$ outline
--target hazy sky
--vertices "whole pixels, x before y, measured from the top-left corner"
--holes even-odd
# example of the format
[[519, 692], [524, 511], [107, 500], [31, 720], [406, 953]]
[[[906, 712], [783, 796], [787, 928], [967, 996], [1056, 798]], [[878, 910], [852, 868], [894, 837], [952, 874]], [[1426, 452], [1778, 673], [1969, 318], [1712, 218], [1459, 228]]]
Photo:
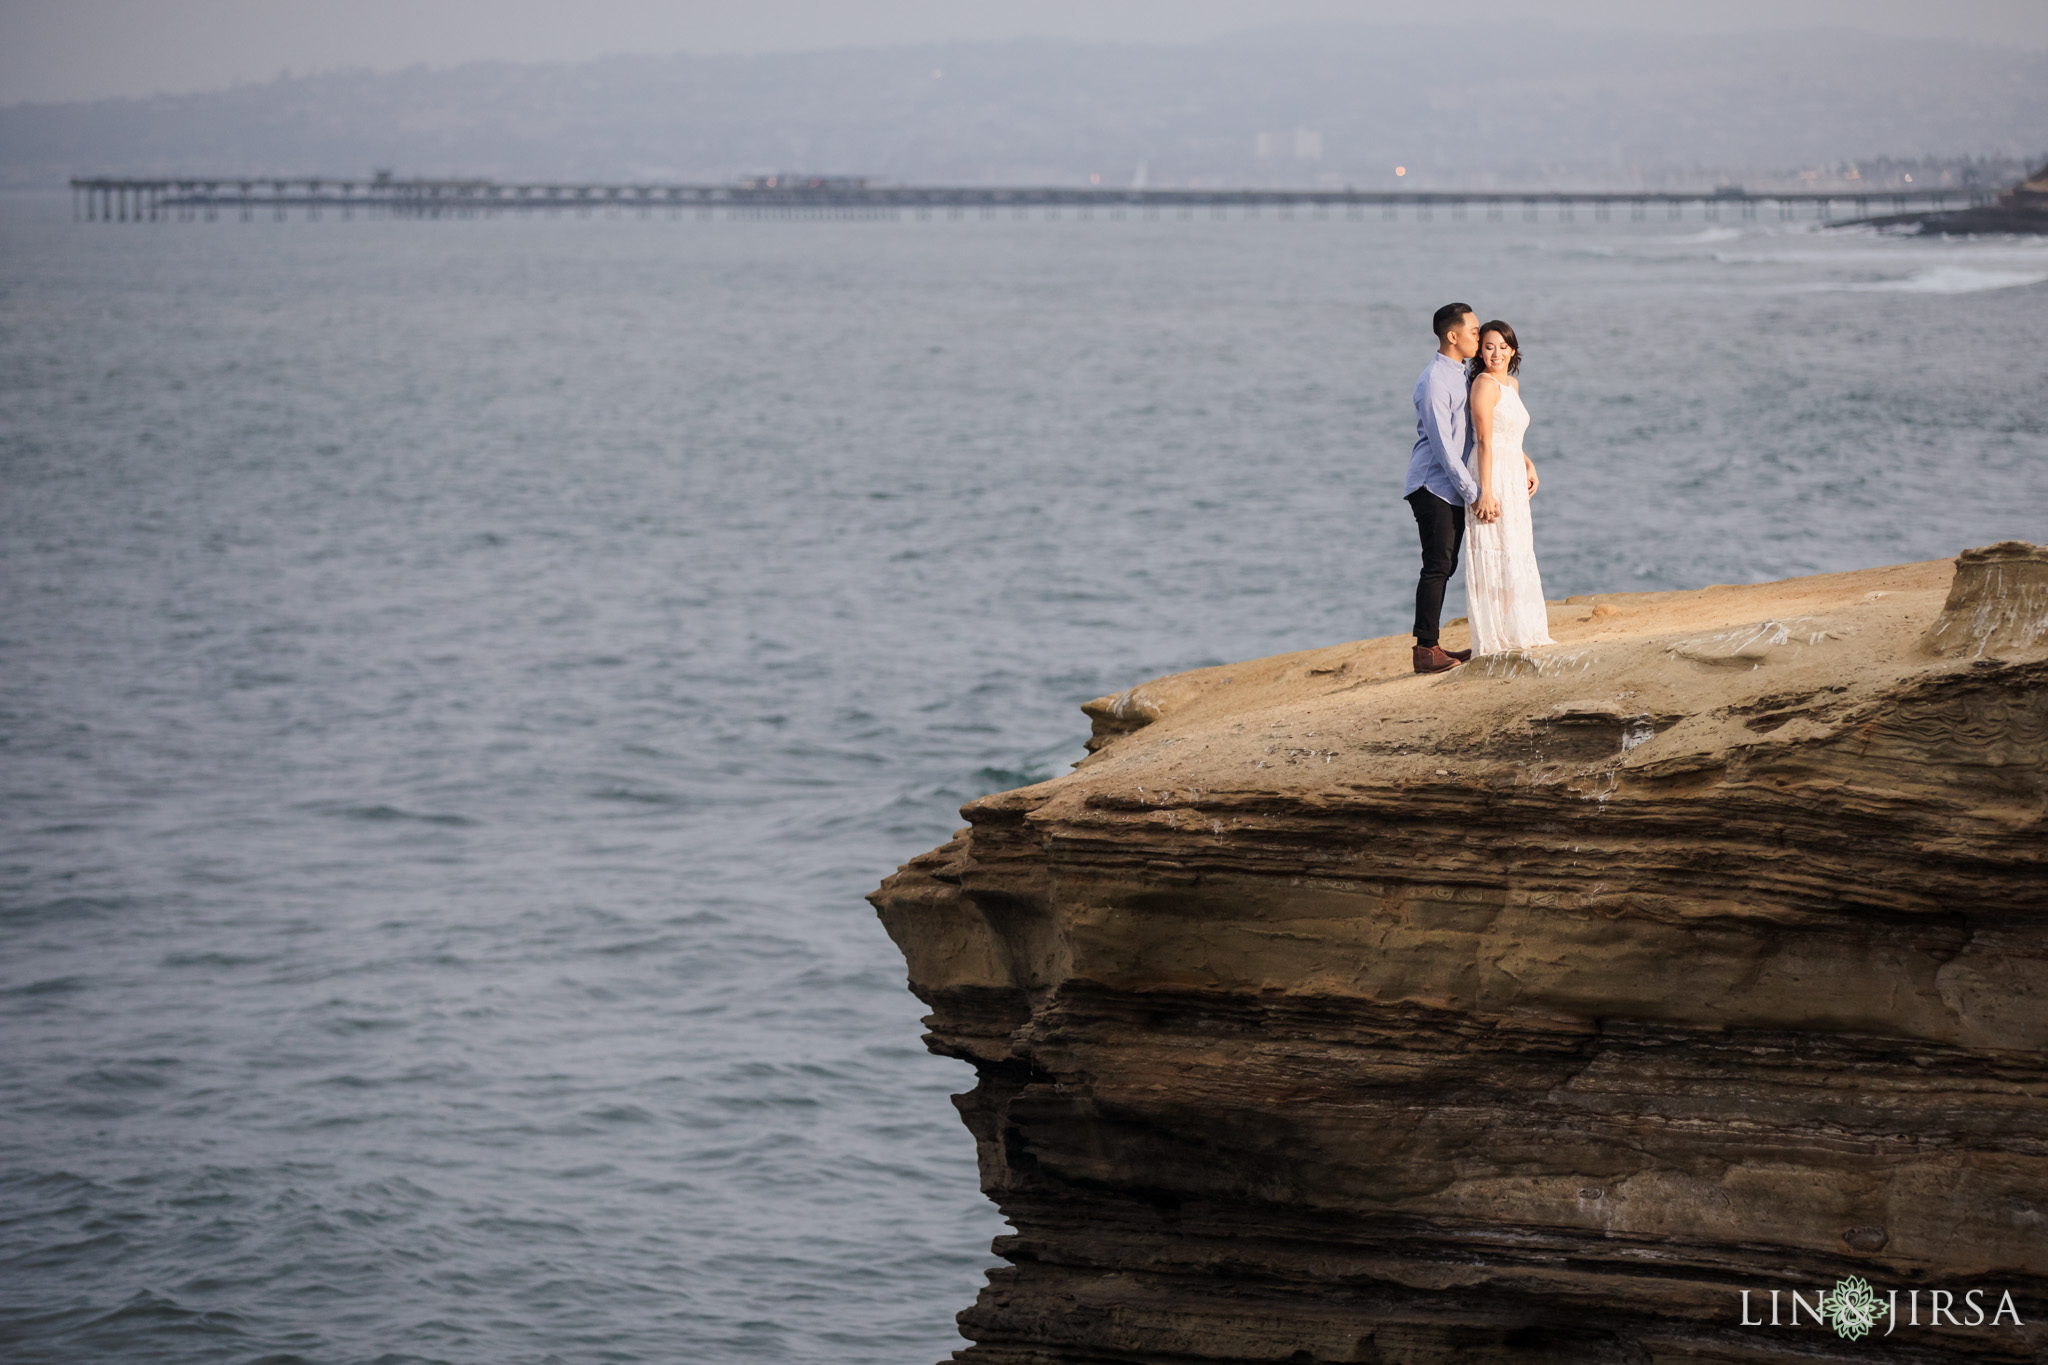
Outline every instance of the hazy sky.
[[1463, 23], [1539, 18], [1562, 24], [1675, 31], [1837, 26], [1904, 36], [1936, 36], [2031, 49], [2048, 48], [2048, 2], [2031, 0], [1503, 0], [1430, 5], [1382, 0], [572, 0], [0, 0], [0, 103], [189, 91], [338, 67], [392, 68], [420, 62], [441, 65], [476, 59], [579, 59], [609, 54], [770, 50], [1039, 36], [1105, 41], [1193, 41], [1273, 22], [1351, 19]]

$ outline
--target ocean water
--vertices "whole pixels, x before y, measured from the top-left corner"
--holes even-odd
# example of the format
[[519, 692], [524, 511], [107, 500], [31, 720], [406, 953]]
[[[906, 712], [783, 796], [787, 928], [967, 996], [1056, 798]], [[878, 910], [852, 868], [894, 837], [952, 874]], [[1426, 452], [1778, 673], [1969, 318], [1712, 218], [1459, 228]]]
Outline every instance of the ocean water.
[[1541, 560], [1549, 595], [1738, 582], [1936, 557], [2005, 537], [2048, 538], [2048, 242], [1931, 243], [1778, 223], [1164, 219], [793, 221], [636, 218], [75, 225], [52, 200], [0, 202], [0, 1350], [10, 1361], [923, 1363], [946, 1355], [1000, 1230], [948, 1096], [972, 1083], [966, 1066], [926, 1055], [899, 957], [860, 897], [898, 863], [947, 837], [963, 800], [1060, 771], [1081, 752], [1080, 701], [1171, 670], [1402, 630], [1417, 551], [1400, 489], [1431, 308], [1456, 295], [1521, 331]]

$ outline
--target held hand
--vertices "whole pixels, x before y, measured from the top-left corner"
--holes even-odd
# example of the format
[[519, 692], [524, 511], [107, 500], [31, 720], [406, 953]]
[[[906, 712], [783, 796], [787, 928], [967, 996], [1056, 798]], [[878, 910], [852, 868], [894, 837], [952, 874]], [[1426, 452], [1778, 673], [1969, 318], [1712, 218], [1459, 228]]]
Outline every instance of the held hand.
[[1490, 493], [1482, 495], [1474, 505], [1474, 513], [1477, 520], [1482, 523], [1491, 523], [1499, 519], [1500, 513], [1500, 504], [1498, 498]]

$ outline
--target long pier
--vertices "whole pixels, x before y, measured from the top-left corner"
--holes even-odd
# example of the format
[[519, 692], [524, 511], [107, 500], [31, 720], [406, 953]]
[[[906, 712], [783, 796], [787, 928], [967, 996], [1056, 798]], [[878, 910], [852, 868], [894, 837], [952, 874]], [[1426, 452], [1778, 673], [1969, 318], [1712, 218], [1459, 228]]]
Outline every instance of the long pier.
[[363, 180], [338, 177], [82, 177], [71, 180], [75, 219], [110, 222], [213, 221], [225, 214], [240, 218], [339, 215], [439, 218], [508, 213], [678, 213], [778, 216], [916, 217], [1047, 213], [1176, 215], [1255, 213], [1268, 208], [1325, 217], [1337, 209], [1356, 219], [1372, 208], [1392, 219], [1404, 208], [1425, 219], [1440, 211], [1459, 219], [1475, 211], [1497, 221], [1514, 213], [1534, 222], [1545, 208], [1566, 221], [1584, 209], [1603, 221], [1620, 209], [1638, 221], [1658, 212], [1675, 219], [1694, 207], [1711, 220], [1728, 211], [1752, 219], [1768, 205], [1784, 220], [1804, 214], [1831, 222], [1839, 209], [1867, 219], [1874, 205], [1891, 214], [1985, 206], [1997, 199], [1996, 189], [1963, 188], [1747, 191], [1736, 186], [1694, 191], [1251, 189], [874, 185], [856, 178], [771, 177], [729, 185], [560, 183], [501, 183], [485, 179], [395, 178], [381, 174]]

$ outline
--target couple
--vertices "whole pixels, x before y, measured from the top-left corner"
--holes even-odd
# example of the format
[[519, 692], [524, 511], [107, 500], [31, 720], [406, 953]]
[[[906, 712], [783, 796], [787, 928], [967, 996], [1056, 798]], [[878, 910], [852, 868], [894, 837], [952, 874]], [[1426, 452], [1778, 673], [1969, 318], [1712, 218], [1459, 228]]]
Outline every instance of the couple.
[[[1551, 644], [1542, 589], [1534, 554], [1529, 500], [1539, 486], [1536, 471], [1521, 447], [1530, 417], [1519, 396], [1519, 349], [1513, 328], [1498, 320], [1481, 325], [1468, 305], [1451, 302], [1433, 315], [1439, 353], [1418, 379], [1414, 392], [1418, 435], [1407, 474], [1407, 495], [1420, 533], [1423, 566], [1416, 594], [1414, 670], [1419, 673], [1442, 673], [1479, 654]], [[1472, 649], [1446, 652], [1438, 641], [1443, 596], [1468, 534], [1471, 541], [1467, 593]]]

